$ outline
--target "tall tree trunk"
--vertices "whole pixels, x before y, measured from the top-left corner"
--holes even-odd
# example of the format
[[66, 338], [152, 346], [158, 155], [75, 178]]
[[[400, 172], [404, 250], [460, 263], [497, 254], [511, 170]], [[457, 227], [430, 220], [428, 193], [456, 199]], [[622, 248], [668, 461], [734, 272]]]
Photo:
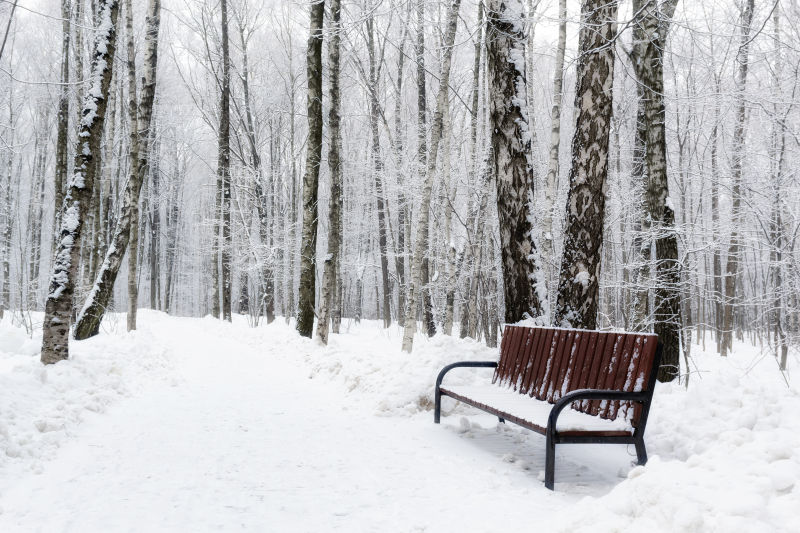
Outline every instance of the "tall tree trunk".
[[531, 140], [526, 109], [525, 46], [525, 37], [519, 21], [525, 16], [521, 1], [488, 0], [487, 5], [487, 48], [490, 118], [493, 172], [496, 182], [502, 268], [504, 285], [505, 319], [507, 323], [517, 322], [530, 315], [535, 318], [547, 316], [547, 295], [546, 286], [532, 232], [531, 200], [533, 196], [534, 182], [531, 154]]
[[298, 293], [298, 307], [297, 330], [302, 336], [311, 337], [314, 324], [315, 306], [316, 249], [318, 217], [318, 188], [322, 141], [322, 128], [323, 124], [322, 109], [322, 56], [324, 0], [320, 0], [311, 5], [310, 16], [310, 30], [307, 53], [307, 73], [308, 93], [307, 97], [308, 129], [306, 164], [303, 181], [303, 224], [301, 248], [300, 283]]
[[68, 170], [68, 147], [70, 95], [69, 81], [70, 77], [70, 47], [71, 25], [71, 11], [70, 0], [62, 0], [61, 5], [62, 27], [62, 51], [60, 81], [61, 85], [59, 98], [55, 166], [55, 184], [54, 188], [55, 210], [53, 233], [57, 235], [57, 230], [60, 226], [60, 213], [63, 202]]
[[727, 356], [732, 348], [734, 321], [734, 308], [738, 300], [737, 282], [741, 272], [741, 226], [743, 222], [741, 201], [742, 173], [745, 143], [746, 104], [744, 92], [746, 87], [749, 63], [750, 34], [754, 8], [754, 0], [746, 0], [742, 5], [741, 20], [741, 36], [737, 59], [738, 64], [735, 95], [736, 107], [736, 120], [733, 137], [732, 162], [731, 212], [732, 216], [731, 233], [724, 279], [725, 283], [725, 296], [723, 308], [721, 355]]
[[[405, 25], [399, 48], [397, 69], [395, 85], [394, 128], [394, 134], [395, 140], [394, 144], [396, 171], [396, 181], [398, 189], [398, 224], [395, 257], [395, 267], [397, 275], [398, 294], [397, 307], [397, 321], [399, 325], [404, 326], [406, 306], [406, 281], [407, 277], [406, 266], [407, 246], [406, 233], [409, 222], [409, 216], [406, 195], [404, 190], [405, 184], [405, 170], [403, 166], [403, 150], [404, 142], [403, 122], [401, 112], [405, 59], [405, 45], [409, 31], [409, 26]], [[409, 13], [412, 6], [409, 2]]]
[[654, 330], [663, 346], [661, 364], [658, 374], [659, 381], [671, 381], [679, 375], [681, 314], [680, 305], [681, 267], [679, 262], [677, 238], [674, 222], [675, 215], [670, 203], [667, 171], [663, 64], [664, 54], [670, 22], [678, 0], [666, 0], [662, 2], [651, 2], [644, 0], [634, 0], [633, 9], [639, 16], [634, 28], [633, 66], [642, 89], [639, 93], [644, 106], [645, 156], [647, 171], [647, 180], [644, 197], [649, 218], [658, 236], [655, 244], [658, 276], [654, 294], [655, 323]]
[[578, 114], [572, 145], [572, 163], [569, 176], [570, 186], [567, 201], [567, 217], [556, 307], [553, 320], [556, 325], [589, 329], [596, 329], [605, 208], [605, 184], [607, 180], [609, 135], [613, 110], [612, 93], [615, 55], [614, 44], [618, 4], [616, 0], [584, 0], [582, 4], [575, 104]]
[[[417, 163], [416, 174], [424, 179], [427, 166], [427, 103], [425, 57], [425, 0], [417, 0], [416, 8], [417, 24], [417, 32], [415, 46], [415, 55], [417, 66]], [[433, 318], [433, 311], [432, 300], [429, 288], [429, 262], [427, 251], [421, 259], [421, 276], [419, 288], [422, 292], [423, 322], [426, 332], [430, 336], [435, 335], [435, 324]], [[407, 300], [406, 309], [406, 316], [410, 318], [416, 328], [417, 313], [416, 298], [413, 306]], [[425, 232], [425, 239], [427, 242], [428, 227], [423, 228], [418, 222], [418, 227]], [[412, 350], [409, 343], [408, 351]], [[411, 290], [410, 284], [407, 293]]]
[[146, 41], [141, 99], [137, 105], [132, 25], [131, 0], [127, 4], [126, 24], [128, 35], [129, 110], [131, 123], [130, 140], [131, 175], [125, 187], [114, 232], [102, 265], [97, 275], [91, 292], [77, 318], [74, 337], [79, 340], [96, 335], [113, 293], [113, 288], [125, 255], [128, 251], [128, 306], [127, 327], [129, 331], [136, 329], [136, 314], [138, 295], [137, 273], [138, 219], [138, 206], [142, 186], [149, 164], [149, 143], [152, 113], [156, 87], [156, 81], [160, 19], [160, 0], [149, 0], [146, 24]]
[[369, 73], [370, 121], [372, 157], [374, 170], [374, 180], [376, 191], [377, 214], [378, 220], [378, 240], [381, 270], [381, 279], [383, 292], [382, 303], [382, 314], [384, 327], [388, 328], [391, 324], [391, 291], [389, 283], [385, 197], [383, 182], [383, 162], [380, 150], [380, 137], [378, 123], [379, 116], [381, 112], [377, 94], [380, 71], [379, 59], [376, 55], [374, 36], [374, 18], [370, 16], [366, 20], [368, 41]]
[[320, 310], [317, 328], [317, 336], [322, 344], [327, 344], [330, 318], [336, 305], [337, 280], [339, 276], [339, 267], [341, 243], [342, 239], [341, 230], [342, 202], [342, 173], [340, 157], [341, 147], [340, 114], [340, 57], [341, 27], [341, 0], [331, 0], [330, 7], [331, 21], [328, 66], [329, 70], [330, 96], [329, 125], [330, 139], [328, 158], [331, 180], [331, 194], [328, 225], [328, 249], [324, 264]]
[[222, 220], [221, 266], [222, 304], [222, 320], [232, 321], [232, 282], [231, 261], [232, 247], [231, 224], [231, 187], [230, 164], [230, 57], [229, 48], [227, 0], [221, 0], [222, 77], [220, 112], [218, 172], [221, 176], [222, 188], [222, 208], [221, 212]]
[[551, 112], [551, 125], [548, 166], [545, 189], [545, 200], [542, 229], [542, 251], [543, 265], [546, 269], [548, 286], [550, 285], [557, 262], [554, 253], [553, 221], [555, 200], [559, 170], [559, 158], [561, 133], [561, 114], [563, 95], [564, 62], [566, 45], [567, 0], [559, 0], [559, 30], [553, 84], [553, 102]]
[[439, 91], [437, 96], [436, 107], [431, 135], [430, 152], [427, 156], [427, 168], [423, 185], [416, 241], [412, 261], [412, 276], [409, 283], [408, 301], [402, 346], [403, 351], [410, 353], [413, 347], [413, 340], [417, 325], [416, 320], [416, 292], [417, 288], [424, 289], [426, 281], [423, 273], [428, 271], [426, 261], [429, 239], [429, 220], [433, 181], [435, 172], [439, 146], [443, 131], [443, 123], [444, 107], [449, 104], [447, 96], [450, 76], [452, 54], [457, 25], [460, 0], [452, 0], [447, 16]]
[[87, 94], [84, 103], [75, 161], [75, 170], [69, 181], [67, 194], [62, 207], [60, 238], [57, 248], [45, 311], [41, 360], [44, 364], [52, 364], [69, 357], [69, 337], [74, 288], [78, 273], [82, 228], [92, 193], [97, 169], [94, 159], [99, 153], [116, 47], [116, 38], [119, 4], [118, 0], [99, 0], [99, 29], [96, 35], [90, 79], [91, 89]]

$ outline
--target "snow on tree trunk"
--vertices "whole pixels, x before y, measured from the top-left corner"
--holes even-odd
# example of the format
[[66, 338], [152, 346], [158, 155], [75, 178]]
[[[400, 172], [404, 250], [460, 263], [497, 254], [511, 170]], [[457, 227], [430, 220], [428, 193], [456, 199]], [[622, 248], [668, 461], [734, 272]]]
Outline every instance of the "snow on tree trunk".
[[547, 299], [546, 286], [532, 232], [532, 202], [534, 182], [531, 154], [531, 142], [526, 101], [524, 7], [521, 1], [491, 0], [487, 2], [487, 47], [489, 98], [493, 170], [496, 181], [501, 257], [503, 271], [505, 310], [505, 322], [510, 323], [517, 322], [527, 316], [542, 317], [547, 315]]
[[70, 76], [70, 43], [71, 27], [70, 0], [62, 0], [61, 6], [62, 24], [62, 58], [60, 80], [62, 84], [59, 99], [55, 167], [55, 177], [54, 196], [55, 200], [54, 235], [59, 227], [60, 210], [63, 203], [65, 183], [67, 179], [68, 167], [69, 122], [70, 92], [69, 82]]
[[737, 283], [741, 268], [741, 226], [743, 222], [742, 211], [742, 175], [747, 105], [744, 92], [746, 87], [749, 63], [750, 34], [754, 8], [754, 0], [745, 0], [742, 6], [741, 19], [741, 37], [737, 57], [736, 90], [735, 94], [736, 108], [736, 120], [733, 137], [732, 156], [732, 169], [731, 207], [732, 219], [730, 240], [724, 277], [725, 297], [723, 306], [721, 355], [725, 356], [729, 354], [732, 348], [734, 321], [734, 307], [738, 301]]
[[608, 151], [612, 112], [612, 93], [615, 55], [614, 42], [618, 5], [617, 0], [584, 0], [582, 6], [575, 104], [578, 114], [572, 145], [572, 161], [569, 177], [569, 188], [567, 200], [565, 234], [556, 305], [553, 321], [556, 325], [589, 329], [596, 329], [600, 271], [605, 209], [605, 191], [608, 166]]
[[149, 161], [149, 144], [152, 113], [155, 95], [158, 51], [158, 38], [160, 23], [160, 0], [150, 0], [146, 22], [145, 65], [141, 95], [141, 100], [137, 105], [136, 82], [131, 2], [127, 3], [126, 25], [128, 33], [129, 109], [131, 124], [130, 144], [131, 174], [124, 190], [116, 226], [109, 246], [92, 288], [76, 320], [75, 338], [80, 340], [95, 336], [99, 331], [99, 327], [112, 296], [115, 282], [127, 250], [129, 259], [128, 292], [129, 297], [127, 327], [129, 331], [136, 329], [136, 310], [138, 295], [137, 268], [138, 230], [138, 208], [143, 179], [147, 172]]
[[311, 337], [313, 331], [315, 311], [315, 297], [316, 251], [318, 216], [318, 208], [317, 204], [319, 173], [322, 145], [322, 128], [323, 124], [322, 109], [322, 56], [324, 0], [320, 0], [312, 4], [310, 12], [310, 29], [307, 52], [307, 75], [308, 91], [307, 95], [308, 133], [305, 173], [303, 179], [303, 224], [302, 228], [300, 278], [298, 293], [298, 307], [297, 330], [302, 336]]
[[438, 155], [439, 144], [442, 137], [444, 108], [449, 103], [447, 98], [453, 48], [456, 33], [460, 0], [452, 0], [447, 17], [443, 47], [442, 68], [431, 135], [430, 152], [427, 156], [427, 167], [423, 184], [422, 198], [420, 203], [417, 236], [412, 259], [412, 271], [407, 298], [407, 309], [402, 346], [403, 351], [410, 353], [413, 347], [413, 340], [417, 325], [416, 316], [416, 291], [424, 287], [425, 281], [422, 270], [427, 270], [427, 264], [424, 258], [427, 254], [428, 245], [430, 210], [433, 183]]
[[337, 278], [339, 273], [338, 269], [342, 236], [341, 232], [342, 194], [342, 173], [340, 157], [341, 147], [340, 114], [340, 63], [341, 23], [341, 0], [331, 0], [330, 8], [331, 22], [329, 48], [329, 71], [330, 95], [329, 126], [330, 138], [328, 161], [331, 178], [331, 195], [329, 213], [328, 238], [328, 249], [324, 264], [320, 310], [317, 326], [317, 335], [320, 342], [327, 345], [332, 310], [336, 305]]
[[61, 224], [45, 311], [41, 360], [44, 364], [52, 364], [69, 357], [69, 344], [70, 323], [75, 283], [78, 275], [82, 228], [92, 195], [97, 169], [94, 158], [99, 156], [100, 146], [116, 47], [116, 38], [119, 4], [118, 0], [98, 0], [98, 18], [89, 85], [84, 101], [73, 173], [69, 180], [67, 193], [61, 208]]

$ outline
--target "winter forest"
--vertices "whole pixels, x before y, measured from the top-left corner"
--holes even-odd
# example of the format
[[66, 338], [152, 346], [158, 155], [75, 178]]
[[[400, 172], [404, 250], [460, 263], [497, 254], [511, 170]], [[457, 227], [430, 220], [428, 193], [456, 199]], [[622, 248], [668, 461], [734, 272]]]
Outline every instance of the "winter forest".
[[[65, 522], [69, 507], [40, 523], [24, 512], [27, 487], [12, 480], [71, 442], [87, 412], [104, 412], [115, 396], [132, 396], [175, 373], [207, 383], [229, 380], [227, 404], [268, 402], [243, 385], [279, 369], [327, 378], [319, 402], [340, 396], [401, 420], [414, 439], [434, 439], [439, 452], [486, 465], [495, 473], [470, 476], [462, 468], [447, 486], [511, 484], [505, 497], [540, 510], [555, 530], [636, 531], [653, 524], [663, 531], [792, 531], [798, 519], [800, 461], [799, 418], [770, 418], [762, 406], [797, 412], [797, 384], [792, 375], [800, 351], [800, 118], [800, 1], [776, 0], [0, 0], [0, 337], [0, 454], [0, 530], [23, 531], [37, 523], [50, 530], [125, 530], [97, 508], [82, 522]], [[435, 375], [443, 365], [465, 358], [497, 360], [506, 324], [656, 334], [663, 347], [647, 445], [660, 460], [617, 474], [629, 453], [595, 464], [604, 450], [559, 456], [557, 487], [570, 494], [539, 493], [545, 441], [449, 402], [450, 432], [429, 428]], [[672, 475], [699, 491], [763, 480], [761, 506], [733, 514], [709, 494], [660, 492]], [[320, 497], [305, 493], [281, 512], [241, 515], [242, 525], [290, 530], [335, 529], [322, 510], [308, 515], [290, 505]], [[425, 505], [415, 521], [384, 522], [376, 506], [373, 514], [334, 519], [345, 531], [445, 526]], [[168, 522], [149, 518], [139, 530], [181, 530], [197, 502]], [[737, 456], [754, 470], [715, 477], [709, 464], [733, 465]], [[371, 441], [378, 448], [383, 418], [369, 417]], [[110, 473], [83, 471], [88, 492]], [[634, 510], [608, 510], [604, 501], [635, 500]], [[414, 485], [412, 473], [397, 472], [397, 493]], [[466, 522], [466, 530], [499, 531], [492, 522]], [[452, 511], [466, 505], [455, 491], [443, 501]], [[238, 519], [230, 509], [213, 516], [229, 527]], [[235, 351], [239, 347], [238, 375], [222, 361]], [[751, 432], [752, 443], [723, 437], [743, 429]], [[266, 376], [284, 398], [296, 389]], [[176, 416], [172, 426], [191, 432], [194, 425]], [[62, 500], [54, 480], [45, 493]], [[646, 488], [654, 501], [635, 499]], [[153, 426], [167, 424], [149, 412]]]

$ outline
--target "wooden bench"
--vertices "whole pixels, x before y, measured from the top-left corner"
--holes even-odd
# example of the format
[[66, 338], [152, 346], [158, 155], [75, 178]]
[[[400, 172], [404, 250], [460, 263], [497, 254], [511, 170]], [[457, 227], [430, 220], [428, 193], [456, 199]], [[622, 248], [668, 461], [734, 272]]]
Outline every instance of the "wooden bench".
[[[436, 381], [434, 423], [440, 423], [441, 397], [448, 396], [497, 416], [501, 422], [509, 421], [546, 436], [545, 487], [554, 489], [555, 445], [561, 443], [601, 443], [634, 444], [639, 464], [646, 464], [647, 456], [644, 441], [644, 434], [661, 354], [661, 346], [656, 335], [644, 333], [605, 332], [536, 327], [506, 326], [502, 339], [499, 362], [470, 361], [454, 363], [443, 368]], [[491, 383], [477, 386], [442, 386], [443, 377], [451, 370], [459, 367], [484, 367], [495, 368]], [[562, 413], [568, 405], [573, 408]]]

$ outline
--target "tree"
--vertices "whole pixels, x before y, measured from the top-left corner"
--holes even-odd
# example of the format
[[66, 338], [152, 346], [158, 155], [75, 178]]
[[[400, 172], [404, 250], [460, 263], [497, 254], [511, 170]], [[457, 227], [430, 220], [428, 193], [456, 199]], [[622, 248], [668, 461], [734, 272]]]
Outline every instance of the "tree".
[[[662, 359], [658, 377], [662, 381], [669, 381], [678, 376], [680, 349], [680, 268], [677, 237], [675, 230], [675, 215], [669, 201], [669, 190], [667, 172], [667, 153], [665, 119], [663, 59], [671, 20], [678, 0], [666, 0], [662, 2], [634, 0], [633, 9], [638, 15], [634, 25], [632, 59], [636, 76], [641, 86], [638, 105], [643, 109], [638, 113], [643, 121], [647, 181], [644, 185], [647, 226], [652, 226], [658, 236], [656, 240], [656, 253], [658, 280], [654, 294], [655, 320], [654, 329], [663, 345]], [[650, 247], [648, 242], [643, 247]]]
[[100, 144], [115, 55], [119, 2], [115, 0], [98, 0], [98, 25], [91, 68], [90, 87], [84, 100], [73, 174], [69, 180], [67, 194], [61, 208], [61, 224], [45, 311], [41, 360], [44, 364], [52, 364], [69, 357], [69, 337], [74, 288], [79, 268], [80, 249], [83, 225], [93, 190], [97, 169], [94, 158], [99, 156]]
[[402, 350], [408, 353], [412, 351], [414, 334], [417, 328], [416, 313], [416, 293], [418, 289], [424, 292], [426, 281], [423, 273], [428, 271], [425, 259], [428, 251], [429, 223], [433, 182], [440, 142], [442, 137], [444, 109], [449, 103], [447, 98], [453, 48], [456, 33], [460, 0], [452, 0], [447, 15], [443, 48], [442, 67], [431, 136], [430, 151], [427, 155], [427, 165], [420, 203], [417, 236], [412, 259], [412, 276], [409, 282], [407, 301], [407, 310], [402, 345]]
[[609, 135], [613, 110], [612, 97], [615, 52], [614, 43], [618, 5], [616, 0], [584, 0], [582, 4], [575, 104], [578, 114], [572, 145], [572, 161], [569, 177], [564, 244], [556, 304], [553, 319], [554, 325], [590, 329], [596, 329], [599, 291], [598, 281], [600, 272], [605, 210], [605, 186], [608, 168]]
[[221, 23], [222, 71], [220, 101], [220, 115], [218, 149], [218, 180], [221, 185], [221, 250], [220, 259], [222, 294], [222, 319], [230, 322], [232, 318], [232, 296], [231, 249], [232, 245], [231, 230], [231, 198], [230, 149], [230, 58], [228, 32], [228, 19], [227, 0], [221, 0]]
[[116, 279], [127, 250], [129, 259], [128, 289], [129, 299], [127, 330], [136, 330], [136, 309], [138, 286], [136, 280], [138, 233], [138, 206], [143, 180], [149, 164], [149, 146], [151, 122], [155, 93], [158, 56], [158, 38], [160, 23], [160, 0], [149, 0], [146, 24], [146, 38], [145, 65], [141, 95], [141, 101], [137, 102], [134, 47], [131, 1], [128, 0], [126, 17], [129, 81], [129, 109], [131, 126], [130, 139], [131, 174], [124, 190], [118, 218], [108, 251], [94, 283], [93, 288], [76, 320], [75, 338], [81, 340], [96, 335], [111, 298]]
[[751, 42], [750, 36], [754, 7], [754, 0], [746, 0], [742, 3], [740, 44], [738, 49], [735, 96], [736, 118], [733, 136], [731, 176], [732, 180], [731, 195], [731, 207], [732, 219], [730, 240], [724, 277], [725, 299], [723, 304], [721, 355], [727, 356], [732, 348], [734, 321], [734, 306], [739, 301], [737, 284], [741, 269], [741, 254], [742, 194], [743, 166], [747, 104], [744, 92], [746, 87], [749, 67], [749, 50]]
[[531, 156], [531, 135], [526, 111], [525, 38], [522, 23], [524, 19], [524, 8], [521, 1], [489, 0], [487, 4], [487, 49], [493, 173], [496, 181], [502, 269], [504, 283], [505, 319], [507, 323], [518, 322], [526, 316], [541, 317], [547, 315], [547, 290], [532, 232], [531, 202], [534, 184]]
[[307, 51], [307, 80], [308, 88], [307, 101], [308, 123], [308, 135], [305, 172], [303, 179], [303, 219], [301, 249], [300, 282], [298, 292], [298, 306], [297, 329], [302, 336], [311, 337], [313, 330], [315, 311], [316, 244], [317, 240], [318, 208], [317, 201], [322, 142], [322, 59], [324, 0], [313, 0], [310, 11], [310, 26]]
[[317, 327], [318, 338], [323, 344], [327, 344], [331, 311], [337, 304], [336, 292], [340, 275], [340, 252], [342, 237], [342, 182], [340, 112], [340, 53], [341, 31], [341, 0], [330, 0], [331, 26], [329, 48], [329, 86], [330, 99], [329, 122], [330, 140], [328, 158], [331, 180], [331, 194], [328, 225], [328, 250], [324, 263], [320, 312]]

